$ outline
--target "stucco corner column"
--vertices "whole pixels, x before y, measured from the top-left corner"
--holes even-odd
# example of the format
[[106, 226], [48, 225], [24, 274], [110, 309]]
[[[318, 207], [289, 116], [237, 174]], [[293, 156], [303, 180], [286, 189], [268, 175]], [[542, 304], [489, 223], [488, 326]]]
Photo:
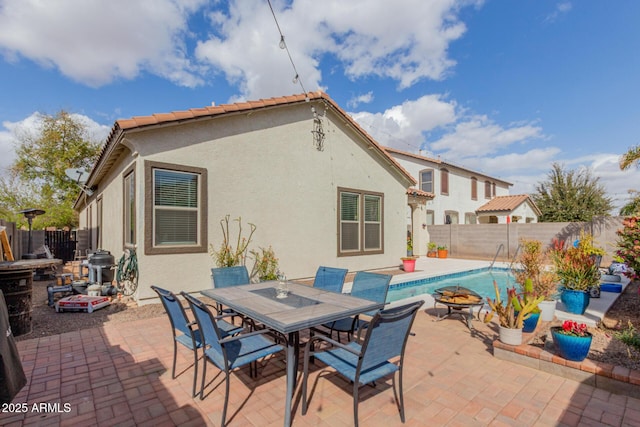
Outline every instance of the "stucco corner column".
[[410, 196], [408, 198], [408, 203], [411, 209], [413, 248], [413, 254], [416, 256], [421, 256], [426, 255], [427, 251], [428, 237], [428, 231], [422, 226], [426, 219], [426, 205], [427, 199], [423, 197]]

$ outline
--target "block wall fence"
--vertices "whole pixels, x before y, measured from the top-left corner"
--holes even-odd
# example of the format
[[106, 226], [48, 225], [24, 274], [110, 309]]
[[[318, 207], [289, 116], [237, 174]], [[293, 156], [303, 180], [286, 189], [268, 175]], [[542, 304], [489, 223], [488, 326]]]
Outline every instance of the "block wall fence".
[[617, 230], [622, 228], [623, 217], [601, 217], [589, 222], [562, 222], [521, 224], [517, 223], [503, 224], [476, 224], [468, 225], [464, 224], [432, 225], [427, 227], [429, 235], [429, 241], [448, 246], [450, 256], [461, 258], [470, 258], [493, 259], [498, 251], [497, 261], [511, 262], [517, 253], [520, 238], [540, 240], [545, 245], [550, 246], [555, 238], [571, 243], [578, 239], [581, 230], [591, 233], [594, 237], [595, 245], [604, 249], [606, 253], [602, 261], [602, 266], [607, 266], [611, 262], [617, 248]]

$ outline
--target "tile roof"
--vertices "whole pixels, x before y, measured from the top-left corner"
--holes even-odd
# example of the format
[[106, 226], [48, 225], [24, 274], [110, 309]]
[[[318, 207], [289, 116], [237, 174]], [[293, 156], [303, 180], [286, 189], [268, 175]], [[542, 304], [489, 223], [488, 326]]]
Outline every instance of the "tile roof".
[[181, 121], [206, 117], [210, 117], [227, 113], [258, 109], [310, 100], [323, 98], [333, 103], [330, 99], [321, 92], [311, 92], [306, 95], [302, 94], [250, 101], [242, 102], [231, 104], [223, 104], [215, 106], [209, 106], [174, 112], [153, 114], [149, 116], [138, 116], [127, 119], [121, 119], [116, 121], [116, 126], [123, 130], [170, 122]]
[[411, 187], [407, 189], [406, 194], [411, 196], [418, 197], [423, 197], [427, 198], [432, 199], [435, 197], [435, 193], [426, 192], [422, 190], [412, 187]]
[[484, 212], [510, 212], [514, 210], [522, 204], [528, 201], [539, 216], [541, 214], [535, 203], [533, 201], [528, 194], [521, 194], [519, 195], [497, 196], [476, 210], [477, 213]]
[[383, 147], [388, 153], [406, 156], [417, 160], [434, 163], [463, 170], [471, 173], [477, 175], [489, 178], [496, 181], [499, 181], [508, 185], [508, 186], [512, 186], [513, 184], [507, 181], [486, 174], [481, 172], [475, 171], [459, 165], [444, 161], [438, 158], [434, 158], [423, 156], [419, 154], [409, 152], [397, 149], [390, 147]]
[[373, 150], [385, 158], [390, 166], [395, 169], [411, 183], [416, 184], [415, 178], [405, 169], [348, 114], [324, 92], [318, 91], [305, 94], [300, 94], [228, 104], [215, 105], [180, 111], [175, 111], [167, 113], [158, 113], [147, 116], [137, 116], [127, 119], [120, 119], [116, 121], [101, 151], [98, 159], [90, 172], [87, 185], [96, 185], [113, 165], [118, 154], [122, 152], [124, 148], [119, 143], [126, 132], [157, 126], [163, 126], [196, 120], [205, 119], [232, 113], [239, 113], [259, 110], [317, 100], [321, 100], [327, 103], [341, 116], [345, 119], [346, 123], [365, 138]]
[[404, 155], [410, 157], [420, 160], [425, 160], [430, 162], [437, 163], [439, 163], [437, 164], [444, 163], [439, 159], [428, 157], [413, 153], [397, 149], [390, 147], [384, 147], [385, 150], [391, 153], [396, 154]]

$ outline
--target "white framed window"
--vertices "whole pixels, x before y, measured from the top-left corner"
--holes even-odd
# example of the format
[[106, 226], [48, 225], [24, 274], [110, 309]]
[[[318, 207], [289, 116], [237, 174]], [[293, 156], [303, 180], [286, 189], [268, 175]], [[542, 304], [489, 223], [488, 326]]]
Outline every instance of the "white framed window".
[[467, 212], [466, 214], [465, 212], [465, 224], [476, 224], [477, 222], [477, 217], [475, 213], [471, 212]]
[[435, 214], [434, 210], [427, 210], [426, 213], [426, 219], [425, 223], [427, 226], [430, 225], [434, 225], [435, 222], [434, 221]]
[[343, 188], [338, 188], [338, 222], [339, 226], [338, 256], [344, 256], [383, 253], [383, 194]]
[[446, 210], [445, 213], [445, 218], [444, 220], [445, 224], [459, 224], [459, 215], [457, 211], [450, 210]]
[[420, 188], [421, 190], [429, 193], [433, 193], [433, 169], [426, 169], [421, 171], [420, 172]]
[[146, 161], [145, 166], [145, 182], [148, 187], [145, 192], [145, 252], [150, 254], [165, 253], [206, 252], [206, 217], [207, 213], [206, 194], [206, 169], [158, 163]]

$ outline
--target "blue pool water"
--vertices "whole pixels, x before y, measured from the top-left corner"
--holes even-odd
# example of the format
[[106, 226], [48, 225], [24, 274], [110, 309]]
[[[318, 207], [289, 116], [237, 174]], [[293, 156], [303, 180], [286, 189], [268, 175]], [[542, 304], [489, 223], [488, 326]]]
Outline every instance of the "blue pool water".
[[484, 268], [421, 279], [399, 283], [391, 284], [388, 292], [387, 301], [392, 302], [407, 298], [424, 294], [432, 294], [436, 289], [448, 286], [453, 286], [458, 285], [473, 290], [484, 298], [488, 297], [495, 298], [495, 293], [493, 283], [494, 279], [497, 282], [500, 289], [502, 298], [506, 297], [506, 288], [511, 287], [515, 285], [515, 280], [509, 269], [505, 269], [493, 268], [490, 272], [487, 266]]

